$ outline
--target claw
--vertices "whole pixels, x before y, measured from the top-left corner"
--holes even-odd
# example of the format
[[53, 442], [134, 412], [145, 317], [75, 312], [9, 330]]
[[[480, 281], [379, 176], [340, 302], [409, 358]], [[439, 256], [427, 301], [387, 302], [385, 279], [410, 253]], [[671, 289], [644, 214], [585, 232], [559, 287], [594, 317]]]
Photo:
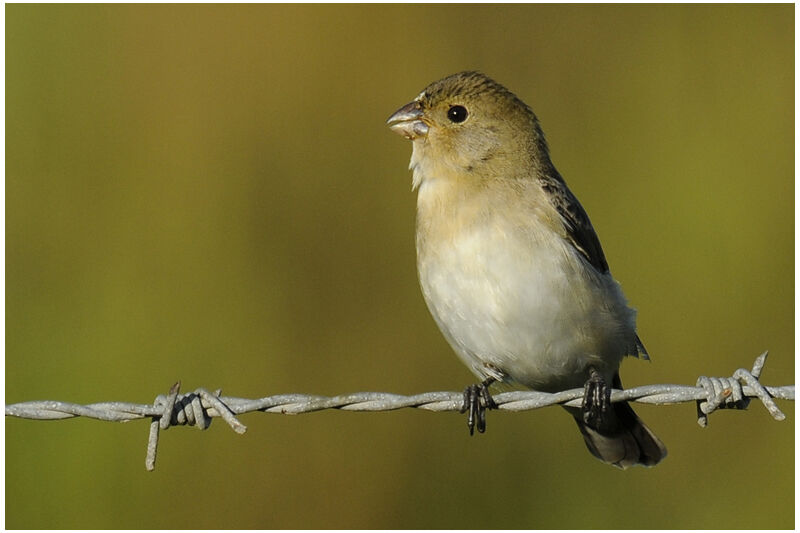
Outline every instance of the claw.
[[496, 409], [498, 406], [491, 396], [489, 391], [489, 387], [495, 380], [491, 377], [479, 384], [474, 384], [467, 387], [464, 392], [462, 406], [460, 410], [461, 413], [468, 412], [467, 422], [471, 436], [477, 424], [478, 433], [484, 433], [486, 429], [486, 417], [485, 413], [487, 409]]
[[478, 406], [477, 385], [470, 385], [464, 390], [463, 399], [463, 403], [460, 412], [462, 413], [469, 411], [467, 421], [469, 429], [470, 435], [474, 435], [475, 419], [475, 412]]
[[585, 385], [582, 407], [583, 421], [590, 427], [596, 429], [600, 429], [608, 422], [607, 415], [611, 405], [610, 396], [611, 391], [608, 387], [605, 380], [602, 376], [596, 369], [592, 368], [590, 371], [590, 376]]

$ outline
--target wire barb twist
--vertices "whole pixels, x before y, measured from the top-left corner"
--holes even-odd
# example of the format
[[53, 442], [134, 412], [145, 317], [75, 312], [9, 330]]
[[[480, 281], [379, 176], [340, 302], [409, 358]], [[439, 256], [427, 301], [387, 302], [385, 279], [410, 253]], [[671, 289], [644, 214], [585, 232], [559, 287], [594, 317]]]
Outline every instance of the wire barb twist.
[[146, 469], [150, 471], [154, 470], [160, 429], [165, 430], [174, 425], [185, 425], [196, 426], [204, 430], [210, 426], [212, 419], [209, 413], [210, 408], [215, 411], [215, 415], [223, 418], [236, 433], [242, 434], [247, 430], [246, 426], [239, 421], [225, 403], [220, 399], [221, 389], [216, 390], [213, 394], [201, 387], [192, 393], [185, 395], [179, 395], [181, 382], [177, 381], [171, 388], [167, 395], [160, 395], [155, 398], [154, 407], [161, 412], [152, 417], [148, 442], [146, 460]]
[[[463, 404], [463, 392], [433, 392], [407, 396], [377, 392], [363, 392], [330, 397], [299, 394], [285, 394], [256, 399], [249, 399], [221, 396], [221, 390], [209, 391], [201, 387], [188, 394], [180, 394], [181, 383], [177, 382], [166, 395], [159, 395], [152, 405], [112, 402], [81, 405], [55, 401], [37, 401], [6, 405], [6, 416], [42, 420], [54, 420], [81, 416], [101, 420], [122, 422], [145, 418], [151, 418], [146, 460], [146, 470], [154, 470], [160, 431], [175, 425], [188, 425], [207, 430], [215, 416], [223, 418], [234, 431], [242, 435], [248, 428], [235, 417], [240, 414], [257, 411], [268, 413], [297, 414], [330, 409], [353, 411], [385, 411], [406, 408], [415, 408], [433, 411], [460, 411]], [[698, 422], [702, 428], [708, 426], [708, 415], [716, 409], [746, 409], [752, 398], [758, 398], [775, 420], [784, 420], [785, 416], [775, 403], [774, 398], [794, 401], [794, 385], [776, 387], [764, 386], [759, 381], [768, 353], [764, 352], [755, 361], [752, 370], [737, 369], [732, 377], [720, 378], [699, 377], [695, 387], [679, 385], [649, 385], [623, 390], [612, 390], [611, 402], [631, 401], [660, 405], [696, 401]], [[492, 395], [499, 410], [521, 411], [556, 405], [580, 407], [584, 392], [581, 388], [551, 394], [535, 391], [513, 391]]]
[[746, 409], [750, 402], [750, 397], [744, 394], [743, 384], [749, 386], [754, 396], [760, 399], [775, 420], [784, 420], [785, 416], [780, 410], [765, 387], [759, 382], [759, 378], [769, 352], [763, 352], [755, 361], [751, 371], [741, 368], [735, 371], [732, 377], [726, 378], [709, 378], [703, 375], [698, 378], [697, 385], [706, 391], [706, 399], [697, 401], [698, 424], [702, 427], [708, 427], [708, 415], [716, 409]]

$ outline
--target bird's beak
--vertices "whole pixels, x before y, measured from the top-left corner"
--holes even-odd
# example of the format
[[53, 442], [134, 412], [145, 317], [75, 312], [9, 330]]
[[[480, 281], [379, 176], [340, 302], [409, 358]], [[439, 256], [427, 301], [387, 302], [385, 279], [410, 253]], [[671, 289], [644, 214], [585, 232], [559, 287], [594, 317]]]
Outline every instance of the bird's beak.
[[391, 130], [411, 140], [428, 135], [429, 126], [422, 120], [424, 114], [418, 101], [414, 101], [402, 107], [388, 118], [387, 124]]

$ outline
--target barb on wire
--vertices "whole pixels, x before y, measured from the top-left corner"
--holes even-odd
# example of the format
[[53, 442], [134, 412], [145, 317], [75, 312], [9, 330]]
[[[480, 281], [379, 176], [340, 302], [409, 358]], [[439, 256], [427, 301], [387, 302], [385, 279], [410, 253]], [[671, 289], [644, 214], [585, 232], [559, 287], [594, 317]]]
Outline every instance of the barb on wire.
[[[55, 401], [31, 401], [6, 406], [6, 416], [43, 420], [54, 420], [81, 416], [101, 420], [122, 422], [151, 417], [146, 463], [147, 470], [154, 470], [160, 430], [176, 425], [195, 425], [201, 429], [207, 429], [214, 417], [222, 417], [235, 432], [243, 434], [247, 427], [237, 419], [236, 415], [256, 411], [285, 414], [298, 414], [330, 409], [353, 411], [385, 411], [406, 408], [417, 408], [432, 411], [460, 411], [463, 403], [463, 392], [434, 392], [405, 396], [387, 393], [363, 392], [330, 397], [299, 394], [285, 394], [256, 399], [249, 399], [221, 396], [221, 390], [210, 392], [202, 387], [189, 394], [180, 394], [180, 381], [172, 387], [167, 395], [159, 395], [152, 405], [112, 402], [81, 405]], [[729, 378], [709, 378], [701, 375], [695, 387], [678, 385], [649, 385], [623, 390], [614, 390], [611, 395], [611, 402], [631, 401], [660, 405], [666, 405], [692, 401], [697, 403], [698, 423], [705, 428], [708, 423], [708, 415], [716, 409], [727, 408], [745, 409], [752, 398], [758, 398], [776, 421], [786, 418], [773, 399], [794, 400], [794, 385], [775, 387], [761, 385], [759, 378], [768, 354], [764, 352], [755, 361], [752, 370], [739, 369]], [[521, 411], [556, 405], [580, 407], [585, 389], [579, 388], [552, 394], [534, 391], [516, 391], [496, 394], [492, 397], [500, 410]]]

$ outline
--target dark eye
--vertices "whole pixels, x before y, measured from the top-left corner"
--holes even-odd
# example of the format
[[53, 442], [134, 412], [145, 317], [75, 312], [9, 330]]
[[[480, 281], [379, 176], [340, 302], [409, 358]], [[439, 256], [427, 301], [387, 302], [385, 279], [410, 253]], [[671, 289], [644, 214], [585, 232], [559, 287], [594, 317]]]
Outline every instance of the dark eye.
[[468, 117], [468, 112], [466, 108], [460, 105], [457, 105], [450, 107], [447, 113], [448, 119], [452, 122], [456, 123], [460, 123], [464, 121]]

